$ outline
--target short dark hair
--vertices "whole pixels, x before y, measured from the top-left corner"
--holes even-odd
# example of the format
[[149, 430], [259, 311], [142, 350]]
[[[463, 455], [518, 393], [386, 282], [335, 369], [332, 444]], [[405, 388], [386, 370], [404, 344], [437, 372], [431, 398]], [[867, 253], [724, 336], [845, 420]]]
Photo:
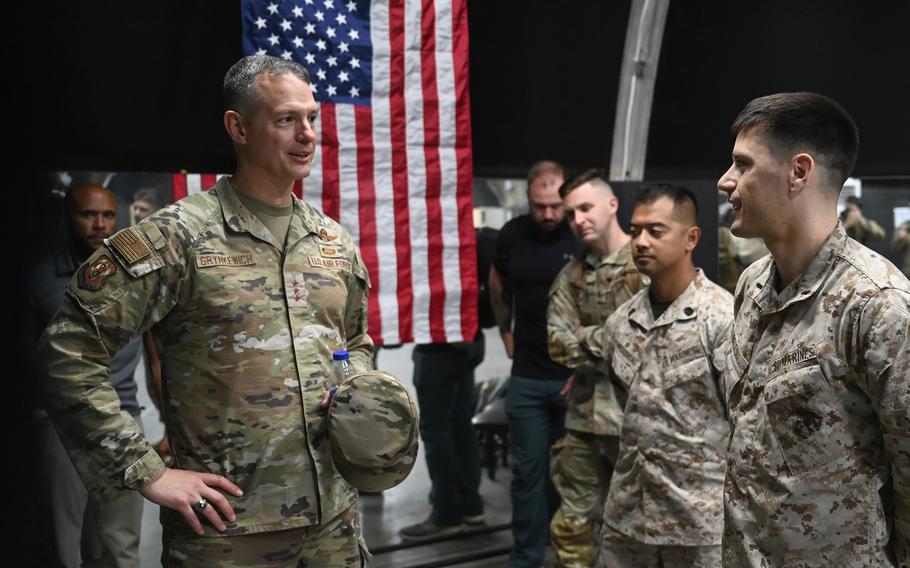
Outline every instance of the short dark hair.
[[532, 164], [527, 173], [527, 180], [528, 190], [530, 191], [531, 184], [539, 177], [545, 174], [559, 175], [565, 178], [565, 169], [560, 163], [550, 160], [542, 160]]
[[854, 205], [860, 209], [862, 209], [862, 203], [860, 199], [861, 198], [855, 197], [857, 196], [850, 195], [845, 198], [845, 203]]
[[587, 183], [593, 182], [596, 185], [600, 185], [612, 191], [608, 181], [608, 175], [606, 171], [602, 169], [590, 169], [566, 181], [559, 189], [559, 196], [563, 199], [575, 189]]
[[310, 77], [308, 71], [303, 66], [296, 62], [268, 55], [252, 55], [241, 58], [226, 73], [223, 84], [223, 95], [225, 110], [232, 110], [241, 112], [250, 112], [260, 95], [257, 79], [260, 74], [266, 73], [274, 75], [292, 74], [310, 85]]
[[754, 99], [746, 105], [733, 122], [731, 129], [734, 138], [743, 130], [753, 127], [772, 144], [772, 151], [779, 155], [782, 151], [790, 154], [800, 151], [808, 151], [823, 165], [836, 173], [839, 178], [830, 180], [839, 190], [852, 171], [858, 154], [859, 140], [858, 130], [851, 116], [835, 101], [825, 96], [810, 92], [795, 92], [774, 94]]
[[668, 198], [672, 200], [674, 205], [674, 211], [678, 211], [685, 216], [691, 216], [691, 220], [694, 225], [698, 225], [698, 205], [697, 200], [693, 192], [685, 187], [679, 185], [667, 183], [662, 183], [644, 187], [637, 195], [633, 205], [633, 209], [640, 204], [650, 204], [655, 202], [662, 198]]

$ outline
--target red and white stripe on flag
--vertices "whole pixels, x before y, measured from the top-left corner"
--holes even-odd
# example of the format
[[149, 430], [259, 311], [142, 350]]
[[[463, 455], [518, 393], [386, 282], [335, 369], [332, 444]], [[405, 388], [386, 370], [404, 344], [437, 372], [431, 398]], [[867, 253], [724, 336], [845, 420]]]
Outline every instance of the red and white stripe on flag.
[[[471, 126], [468, 81], [468, 31], [466, 0], [374, 0], [370, 7], [370, 32], [373, 51], [371, 105], [322, 103], [318, 129], [320, 138], [310, 177], [303, 181], [302, 199], [340, 222], [357, 240], [372, 283], [368, 309], [370, 334], [378, 344], [453, 342], [472, 339], [478, 330], [476, 246], [473, 227]], [[175, 199], [213, 185], [216, 177], [189, 180], [193, 174], [175, 177]]]

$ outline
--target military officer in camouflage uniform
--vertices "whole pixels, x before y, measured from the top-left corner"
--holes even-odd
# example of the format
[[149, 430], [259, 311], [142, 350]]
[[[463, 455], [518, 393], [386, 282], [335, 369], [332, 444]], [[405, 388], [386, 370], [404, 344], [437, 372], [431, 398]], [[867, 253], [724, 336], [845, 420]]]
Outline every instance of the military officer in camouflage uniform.
[[[366, 553], [357, 519], [357, 493], [334, 469], [327, 434], [325, 386], [333, 351], [346, 348], [358, 372], [372, 368], [372, 342], [367, 333], [367, 274], [352, 238], [339, 225], [292, 195], [293, 182], [310, 174], [318, 109], [303, 66], [268, 56], [250, 56], [237, 62], [225, 75], [225, 126], [237, 153], [236, 175], [220, 179], [212, 190], [189, 197], [112, 236], [79, 270], [70, 284], [66, 303], [46, 331], [39, 357], [48, 366], [45, 390], [52, 416], [86, 485], [101, 498], [111, 499], [135, 490], [162, 507], [166, 566], [361, 566]], [[175, 459], [174, 469], [166, 467], [129, 414], [121, 411], [108, 379], [109, 354], [150, 327], [160, 354], [166, 401], [164, 417]]]
[[611, 384], [597, 368], [602, 357], [599, 329], [612, 311], [634, 295], [642, 285], [642, 279], [632, 259], [629, 236], [620, 227], [616, 217], [618, 201], [602, 172], [592, 169], [560, 187], [566, 217], [574, 234], [585, 246], [583, 252], [562, 270], [551, 287], [547, 316], [548, 339], [550, 359], [575, 370], [562, 393], [569, 397], [566, 419], [567, 435], [554, 445], [551, 469], [553, 482], [561, 497], [561, 503], [550, 524], [551, 543], [559, 566], [593, 566], [597, 553], [597, 527], [601, 517], [603, 501], [611, 470], [616, 458], [622, 413]]
[[729, 429], [722, 397], [722, 374], [728, 349], [733, 315], [732, 295], [706, 277], [692, 262], [692, 253], [701, 236], [695, 198], [687, 188], [660, 184], [647, 189], [638, 197], [631, 221], [632, 253], [639, 270], [651, 278], [651, 285], [619, 308], [609, 317], [603, 329], [604, 358], [611, 378], [626, 395], [618, 461], [614, 469], [604, 510], [602, 556], [605, 566], [623, 568], [720, 567], [723, 528], [723, 486]]
[[910, 282], [890, 262], [848, 237], [835, 212], [839, 191], [855, 163], [859, 139], [853, 119], [833, 100], [815, 93], [781, 93], [752, 100], [734, 121], [733, 164], [717, 183], [728, 195], [734, 211], [731, 231], [741, 237], [762, 237], [772, 254], [750, 266], [740, 278], [734, 298], [735, 314], [731, 351], [726, 368], [726, 394], [731, 426], [725, 494], [724, 564], [728, 566], [861, 567], [907, 566], [910, 561]]

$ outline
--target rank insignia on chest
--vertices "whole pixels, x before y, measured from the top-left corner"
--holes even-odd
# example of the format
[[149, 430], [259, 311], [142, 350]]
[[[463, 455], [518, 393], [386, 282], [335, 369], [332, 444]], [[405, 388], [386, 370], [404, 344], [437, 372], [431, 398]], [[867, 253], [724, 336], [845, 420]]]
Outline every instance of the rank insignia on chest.
[[100, 290], [106, 283], [109, 278], [117, 273], [117, 265], [106, 255], [102, 255], [92, 263], [85, 266], [78, 274], [78, 286], [83, 289], [93, 291]]

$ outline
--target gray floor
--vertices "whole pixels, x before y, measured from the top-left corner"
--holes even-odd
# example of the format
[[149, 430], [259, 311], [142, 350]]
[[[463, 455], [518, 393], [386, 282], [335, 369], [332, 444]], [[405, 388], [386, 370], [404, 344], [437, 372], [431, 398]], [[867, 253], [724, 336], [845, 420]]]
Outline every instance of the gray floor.
[[[494, 481], [485, 474], [480, 488], [485, 504], [486, 528], [461, 535], [455, 539], [416, 546], [404, 546], [397, 534], [400, 528], [424, 520], [429, 512], [427, 500], [430, 485], [424, 460], [420, 459], [407, 480], [397, 487], [377, 496], [361, 496], [361, 509], [365, 538], [374, 555], [371, 568], [392, 567], [441, 566], [508, 567], [508, 550], [511, 545], [511, 535], [508, 525], [512, 513], [509, 492], [510, 470], [499, 466]], [[157, 506], [146, 501], [140, 554], [143, 568], [160, 567], [161, 535]], [[495, 330], [486, 330], [486, 359], [477, 371], [477, 380], [507, 376], [511, 365]], [[378, 367], [400, 378], [412, 391], [412, 346], [407, 345], [397, 349], [379, 351]], [[144, 375], [140, 378], [140, 403], [144, 406], [143, 421], [149, 438], [156, 442], [163, 434], [163, 427], [145, 388]]]

